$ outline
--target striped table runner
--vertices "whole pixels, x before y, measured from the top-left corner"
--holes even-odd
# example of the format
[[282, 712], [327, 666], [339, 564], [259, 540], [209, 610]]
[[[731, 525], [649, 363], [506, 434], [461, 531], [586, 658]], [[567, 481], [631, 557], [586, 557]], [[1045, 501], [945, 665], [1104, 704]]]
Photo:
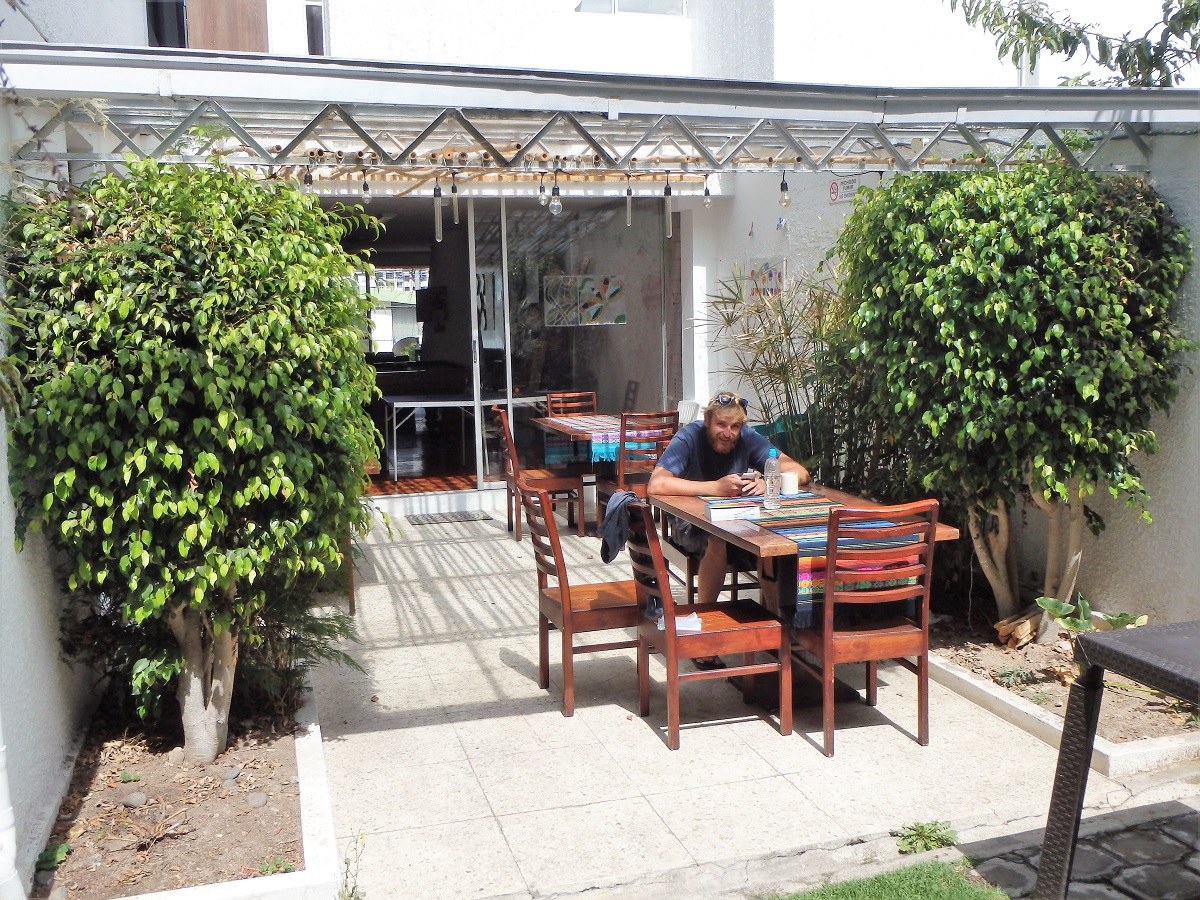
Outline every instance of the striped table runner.
[[[584, 415], [572, 415], [568, 417], [549, 417], [550, 421], [560, 426], [588, 432], [591, 447], [590, 456], [592, 462], [604, 461], [613, 462], [617, 461], [620, 439], [620, 418], [607, 415], [588, 416]], [[564, 448], [548, 438], [546, 446], [546, 461], [548, 465], [565, 453], [568, 462], [573, 458], [574, 450]], [[633, 436], [657, 434], [657, 431], [632, 431]], [[579, 443], [563, 436], [561, 440], [567, 445]], [[641, 449], [651, 447], [648, 443], [632, 445]]]
[[[823, 611], [822, 604], [829, 519], [829, 511], [840, 504], [809, 492], [802, 492], [798, 497], [784, 499], [779, 510], [763, 510], [757, 522], [762, 527], [789, 538], [797, 544], [798, 558], [797, 605], [792, 627], [805, 628], [819, 625]], [[841, 538], [839, 547], [883, 547], [896, 546], [898, 542], [865, 539]], [[912, 579], [884, 579], [860, 583], [860, 589], [866, 590], [914, 583]], [[892, 524], [885, 519], [858, 522], [854, 527], [869, 528]], [[911, 543], [916, 539], [905, 539], [903, 543]]]

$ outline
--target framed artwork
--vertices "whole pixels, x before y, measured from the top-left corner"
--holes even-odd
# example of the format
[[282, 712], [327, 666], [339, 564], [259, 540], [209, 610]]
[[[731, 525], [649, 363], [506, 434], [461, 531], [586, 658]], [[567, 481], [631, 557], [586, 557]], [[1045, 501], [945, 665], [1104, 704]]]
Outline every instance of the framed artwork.
[[785, 277], [785, 261], [779, 261], [757, 260], [750, 263], [746, 269], [746, 276], [749, 283], [747, 292], [749, 300], [758, 300], [765, 296], [779, 293], [783, 288]]
[[559, 276], [547, 276], [544, 280], [544, 319], [546, 327], [557, 327], [587, 325], [614, 325], [627, 323], [625, 287], [623, 280], [615, 276], [583, 275], [563, 275]]

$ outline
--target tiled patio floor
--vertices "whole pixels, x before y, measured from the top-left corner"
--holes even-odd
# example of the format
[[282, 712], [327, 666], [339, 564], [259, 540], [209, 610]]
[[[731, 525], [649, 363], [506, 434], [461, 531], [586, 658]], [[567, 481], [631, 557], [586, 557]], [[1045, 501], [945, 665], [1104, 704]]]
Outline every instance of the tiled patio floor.
[[[733, 897], [744, 891], [812, 882], [845, 868], [896, 858], [890, 830], [916, 821], [949, 820], [966, 842], [1037, 828], [1043, 825], [1057, 751], [936, 684], [931, 684], [931, 746], [915, 743], [915, 680], [900, 668], [882, 671], [879, 708], [839, 703], [836, 756], [829, 760], [819, 752], [820, 707], [796, 707], [796, 734], [783, 738], [761, 709], [744, 704], [738, 691], [722, 679], [684, 685], [682, 748], [667, 750], [662, 668], [652, 668], [652, 716], [638, 717], [633, 651], [577, 658], [577, 713], [570, 719], [560, 715], [559, 654], [552, 635], [552, 689], [545, 693], [536, 684], [536, 610], [531, 546], [510, 539], [500, 511], [490, 521], [414, 526], [398, 515], [396, 535], [377, 528], [366, 543], [356, 583], [360, 645], [349, 648], [367, 672], [322, 667], [314, 673], [339, 847], [366, 836], [359, 880], [370, 898], [560, 897], [587, 890], [600, 897]], [[628, 578], [627, 556], [602, 565], [598, 539], [570, 537], [563, 543], [570, 575], [578, 581]], [[1113, 809], [1131, 801], [1129, 787], [1092, 773], [1088, 804]]]

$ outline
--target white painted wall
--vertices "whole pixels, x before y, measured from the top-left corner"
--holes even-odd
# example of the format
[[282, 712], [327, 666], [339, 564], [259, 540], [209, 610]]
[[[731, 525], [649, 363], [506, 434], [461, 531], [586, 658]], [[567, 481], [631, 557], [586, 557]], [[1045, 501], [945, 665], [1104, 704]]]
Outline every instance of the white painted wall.
[[147, 42], [146, 0], [103, 0], [102, 4], [93, 0], [26, 0], [15, 9], [6, 3], [0, 13], [0, 19], [4, 20], [3, 39], [118, 46], [145, 46]]
[[[685, 268], [692, 282], [683, 284], [684, 297], [692, 300], [690, 328], [685, 310], [684, 359], [693, 358], [696, 371], [684, 374], [685, 396], [704, 402], [718, 389], [750, 390], [735, 383], [725, 371], [731, 361], [711, 348], [706, 308], [709, 296], [719, 291], [720, 282], [731, 277], [736, 266], [743, 271], [758, 260], [786, 261], [787, 272], [813, 271], [834, 242], [840, 226], [853, 207], [851, 203], [831, 203], [829, 188], [832, 175], [790, 172], [786, 176], [792, 204], [785, 209], [779, 206], [781, 174], [739, 174], [710, 179], [714, 194], [712, 207], [705, 210], [699, 197], [679, 201], [680, 208], [689, 210], [691, 261]], [[879, 184], [879, 175], [865, 174], [859, 177], [865, 187]]]
[[329, 28], [332, 56], [420, 63], [566, 71], [668, 75], [691, 75], [691, 19], [679, 16], [575, 13], [576, 0], [461, 0], [457, 3], [431, 3], [412, 0], [355, 0], [331, 3]]
[[[1194, 370], [1181, 376], [1179, 396], [1168, 415], [1157, 414], [1152, 425], [1162, 449], [1157, 455], [1143, 455], [1136, 461], [1152, 499], [1149, 508], [1153, 521], [1149, 525], [1141, 521], [1137, 513], [1106, 494], [1094, 496], [1091, 503], [1104, 518], [1108, 528], [1098, 537], [1086, 537], [1079, 590], [1094, 608], [1109, 613], [1148, 614], [1152, 623], [1200, 620], [1200, 526], [1195, 515], [1200, 498], [1200, 354], [1192, 353], [1184, 362]], [[1200, 136], [1154, 137], [1152, 185], [1168, 202], [1179, 222], [1189, 229], [1193, 248], [1200, 244]], [[1200, 260], [1186, 279], [1174, 316], [1185, 336], [1200, 342]], [[1035, 543], [1043, 532], [1033, 527], [1025, 544]]]
[[[30, 883], [36, 858], [49, 836], [59, 804], [69, 782], [72, 763], [94, 701], [91, 692], [94, 676], [82, 667], [72, 667], [61, 661], [58, 642], [61, 599], [52, 577], [52, 563], [42, 536], [31, 536], [21, 553], [15, 552], [15, 506], [7, 487], [8, 458], [7, 421], [0, 413], [0, 471], [4, 487], [0, 492], [0, 624], [0, 719], [3, 723], [4, 765], [0, 765], [0, 778], [6, 773], [14, 818], [16, 867], [25, 886]], [[0, 116], [0, 146], [8, 146], [15, 131], [8, 106]], [[8, 169], [0, 168], [0, 193], [7, 194], [9, 184]], [[0, 340], [0, 353], [6, 352], [6, 343]]]

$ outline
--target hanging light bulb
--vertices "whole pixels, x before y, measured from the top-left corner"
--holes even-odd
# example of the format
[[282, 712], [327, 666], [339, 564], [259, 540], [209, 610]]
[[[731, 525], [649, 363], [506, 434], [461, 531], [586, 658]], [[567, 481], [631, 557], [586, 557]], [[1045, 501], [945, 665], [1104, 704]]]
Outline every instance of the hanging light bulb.
[[664, 188], [665, 235], [669, 239], [673, 237], [672, 204], [672, 189], [669, 182], [669, 173], [668, 171], [666, 184]]
[[705, 184], [702, 203], [705, 209], [711, 208], [712, 204], [712, 198], [708, 182], [708, 176], [705, 176]]
[[538, 199], [539, 205], [543, 207], [547, 206], [549, 200], [544, 183], [545, 173], [544, 171], [540, 176]]
[[364, 205], [371, 203], [371, 196], [369, 183], [366, 177], [366, 172], [365, 168], [363, 174], [364, 176], [361, 187], [362, 195], [362, 201]]
[[632, 225], [632, 202], [633, 194], [631, 184], [631, 175], [627, 172], [626, 207], [626, 226], [629, 227]]
[[442, 191], [435, 177], [435, 186], [433, 191], [434, 205], [434, 233], [435, 241], [440, 243], [443, 239], [442, 200]]
[[459, 194], [456, 182], [456, 173], [451, 173], [452, 185], [450, 190], [451, 196], [451, 202], [453, 222], [457, 226], [459, 223]]
[[311, 168], [306, 168], [303, 177], [303, 185], [302, 189], [303, 193], [309, 194], [313, 193], [313, 178]]
[[783, 208], [787, 208], [790, 204], [790, 197], [788, 185], [786, 181], [786, 171], [781, 178], [779, 204]]
[[556, 216], [561, 213], [563, 206], [561, 199], [559, 187], [557, 181], [557, 169], [554, 174], [554, 182], [551, 193], [551, 198], [548, 205], [548, 210], [551, 214]]

